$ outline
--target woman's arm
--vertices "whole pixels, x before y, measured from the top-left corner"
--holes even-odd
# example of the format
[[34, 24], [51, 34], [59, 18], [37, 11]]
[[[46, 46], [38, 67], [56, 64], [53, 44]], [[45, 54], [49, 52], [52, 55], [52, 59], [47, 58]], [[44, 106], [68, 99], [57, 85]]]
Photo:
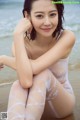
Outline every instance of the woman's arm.
[[68, 56], [68, 55], [70, 52], [75, 42], [75, 37], [73, 33], [73, 32], [65, 30], [62, 36], [59, 41], [58, 41], [54, 47], [53, 47], [47, 52], [35, 60], [30, 60], [32, 65], [33, 73], [33, 74], [37, 74], [50, 66], [58, 61], [60, 59], [65, 57], [63, 56]]
[[32, 86], [32, 78], [33, 76], [31, 64], [26, 51], [24, 41], [24, 35], [25, 31], [26, 31], [30, 28], [30, 24], [29, 20], [28, 20], [25, 18], [21, 20], [17, 26], [14, 32], [14, 44], [15, 50], [16, 64], [16, 68], [18, 75], [21, 85], [25, 88], [28, 88]]
[[16, 70], [16, 60], [15, 55], [14, 42], [12, 45], [12, 56], [2, 55], [0, 57], [0, 65], [1, 67], [4, 66], [4, 65], [13, 69]]
[[4, 65], [9, 67], [15, 70], [16, 70], [16, 61], [15, 52], [14, 41], [12, 44], [12, 56], [1, 55], [0, 58], [0, 66], [2, 67]]
[[16, 62], [15, 57], [5, 56], [7, 55], [4, 55], [0, 56], [0, 57], [2, 60], [2, 64], [11, 68], [15, 70], [16, 70]]
[[[32, 66], [33, 73], [34, 75], [39, 73], [43, 70], [47, 68], [56, 62], [60, 59], [64, 57], [64, 56], [68, 56], [68, 55], [70, 52], [75, 42], [75, 38], [74, 34], [70, 31], [66, 32], [66, 30], [63, 35], [56, 45], [47, 52], [35, 60], [33, 60], [29, 59]], [[12, 49], [13, 53], [13, 56], [15, 56], [15, 52], [14, 43], [13, 45], [13, 51]]]
[[16, 62], [15, 53], [14, 44], [12, 44], [12, 55], [13, 57], [5, 55], [1, 55], [0, 58], [0, 67], [1, 69], [5, 66], [4, 65], [9, 67], [15, 70], [16, 70]]

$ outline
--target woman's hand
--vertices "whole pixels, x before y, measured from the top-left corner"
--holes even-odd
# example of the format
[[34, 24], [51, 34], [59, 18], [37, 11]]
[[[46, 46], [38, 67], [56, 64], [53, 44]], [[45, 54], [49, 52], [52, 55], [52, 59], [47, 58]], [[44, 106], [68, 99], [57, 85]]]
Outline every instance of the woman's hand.
[[5, 55], [1, 55], [0, 58], [0, 71], [3, 67], [4, 69], [4, 59]]
[[0, 70], [5, 67], [4, 66], [3, 64], [0, 64]]
[[14, 35], [18, 34], [16, 35], [21, 34], [23, 34], [28, 31], [29, 32], [31, 32], [32, 28], [32, 25], [29, 19], [25, 18], [22, 18], [19, 22], [14, 31]]
[[7, 55], [4, 55], [0, 56], [0, 71], [3, 67], [4, 69], [4, 65], [13, 69], [16, 70], [16, 61], [15, 57], [5, 56]]

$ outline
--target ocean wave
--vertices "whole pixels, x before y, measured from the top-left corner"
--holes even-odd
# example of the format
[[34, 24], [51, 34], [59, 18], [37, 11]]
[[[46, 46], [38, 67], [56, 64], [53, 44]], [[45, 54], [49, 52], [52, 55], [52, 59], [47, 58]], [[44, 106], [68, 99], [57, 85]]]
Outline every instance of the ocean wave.
[[69, 70], [80, 70], [80, 63], [75, 63], [73, 64], [69, 64]]
[[[17, 76], [14, 75], [14, 77], [12, 73], [11, 72], [12, 75], [10, 76], [9, 77], [6, 73], [6, 79], [4, 76], [0, 76], [0, 86], [12, 84], [13, 82], [17, 80]], [[4, 72], [3, 75], [5, 74]]]
[[76, 25], [72, 27], [73, 31], [80, 31], [80, 26], [78, 25]]
[[3, 86], [13, 84], [13, 82], [9, 82], [11, 83], [2, 83], [1, 82], [0, 87]]
[[1, 35], [0, 36], [0, 41], [8, 38], [12, 38], [12, 34], [10, 33], [11, 34]]
[[67, 29], [77, 32], [78, 31], [80, 31], [80, 25], [78, 24], [70, 24], [69, 26], [65, 26], [64, 24], [64, 28]]
[[[1, 32], [0, 36], [0, 40], [7, 38], [13, 37], [13, 32], [16, 25], [15, 24], [17, 23], [12, 23], [14, 24], [11, 23], [7, 24], [6, 30], [5, 27], [5, 23], [3, 26], [3, 23], [0, 29], [0, 34]], [[80, 26], [78, 25], [71, 25], [69, 26], [64, 26], [64, 28], [75, 32], [80, 32]]]

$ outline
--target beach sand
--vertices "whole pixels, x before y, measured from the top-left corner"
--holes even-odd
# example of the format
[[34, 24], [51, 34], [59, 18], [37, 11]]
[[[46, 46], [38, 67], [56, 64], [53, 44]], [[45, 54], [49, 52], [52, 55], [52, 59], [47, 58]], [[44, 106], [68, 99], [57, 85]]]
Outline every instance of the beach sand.
[[[75, 96], [76, 96], [76, 104], [73, 114], [69, 116], [64, 119], [60, 119], [63, 120], [80, 120], [80, 70], [78, 69], [74, 70], [70, 70], [69, 73], [69, 78], [73, 88]], [[7, 108], [8, 100], [10, 89], [12, 84], [8, 84], [6, 85], [0, 86], [0, 112], [6, 112]], [[49, 120], [53, 120], [53, 119], [48, 119]], [[54, 119], [55, 120], [56, 120], [58, 119]]]

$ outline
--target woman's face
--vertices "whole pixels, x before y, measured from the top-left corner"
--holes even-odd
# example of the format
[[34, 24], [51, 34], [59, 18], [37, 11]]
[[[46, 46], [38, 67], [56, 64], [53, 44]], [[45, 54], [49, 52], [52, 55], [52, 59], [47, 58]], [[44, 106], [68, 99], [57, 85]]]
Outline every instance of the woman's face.
[[53, 4], [52, 4], [51, 0], [39, 0], [34, 2], [33, 1], [31, 12], [31, 17], [30, 15], [32, 23], [32, 24], [35, 29], [37, 33], [38, 34], [42, 36], [47, 37], [52, 36], [52, 34], [55, 30], [58, 24], [58, 12], [56, 6]]

